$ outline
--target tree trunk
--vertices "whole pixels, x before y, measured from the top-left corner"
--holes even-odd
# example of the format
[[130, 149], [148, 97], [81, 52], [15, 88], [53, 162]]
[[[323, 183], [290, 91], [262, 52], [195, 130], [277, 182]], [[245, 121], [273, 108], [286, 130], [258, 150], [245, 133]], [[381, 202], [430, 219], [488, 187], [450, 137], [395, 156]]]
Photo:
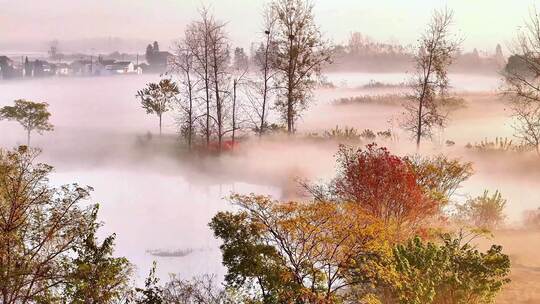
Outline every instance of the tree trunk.
[[31, 133], [30, 135], [31, 131], [29, 130], [27, 130], [27, 146], [30, 147], [30, 139]]
[[234, 150], [235, 141], [236, 121], [236, 98], [237, 80], [235, 79], [233, 83], [233, 105], [232, 112], [233, 110], [232, 117], [232, 145], [231, 149]]
[[161, 137], [162, 133], [162, 116], [161, 114], [157, 116], [159, 116], [159, 134]]

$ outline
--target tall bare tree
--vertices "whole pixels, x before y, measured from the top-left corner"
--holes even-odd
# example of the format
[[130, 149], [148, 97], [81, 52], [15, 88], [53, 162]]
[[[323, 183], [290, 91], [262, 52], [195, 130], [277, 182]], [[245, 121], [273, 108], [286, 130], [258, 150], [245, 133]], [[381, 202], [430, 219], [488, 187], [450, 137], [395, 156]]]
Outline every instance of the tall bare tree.
[[529, 19], [522, 31], [518, 33], [517, 40], [511, 50], [513, 54], [506, 67], [504, 73], [506, 80], [506, 85], [504, 89], [504, 93], [511, 98], [511, 107], [515, 121], [514, 127], [516, 131], [516, 136], [535, 148], [537, 153], [540, 155], [540, 53], [540, 16], [538, 11], [535, 9], [531, 11]]
[[274, 45], [275, 28], [276, 18], [272, 8], [267, 8], [264, 13], [263, 36], [263, 40], [255, 51], [254, 55], [255, 73], [255, 77], [250, 82], [250, 89], [247, 93], [247, 97], [251, 104], [250, 116], [255, 116], [252, 120], [256, 132], [260, 137], [264, 134], [268, 126], [267, 118], [270, 104], [270, 100], [275, 89], [274, 80], [276, 73], [273, 65], [276, 59]]
[[217, 130], [216, 129], [218, 140], [218, 150], [221, 151], [224, 135], [233, 130], [227, 130], [226, 127], [227, 104], [226, 95], [227, 95], [226, 86], [229, 78], [230, 47], [228, 38], [224, 28], [226, 24], [218, 21], [211, 15], [209, 31], [207, 32], [210, 52], [210, 64], [212, 87], [215, 99], [215, 113], [214, 120]]
[[[180, 79], [179, 82], [180, 85], [179, 90], [182, 96], [177, 103], [180, 113], [178, 120], [181, 135], [186, 139], [189, 150], [191, 150], [195, 133], [196, 133], [195, 124], [199, 117], [197, 116], [196, 111], [197, 106], [196, 102], [198, 87], [197, 89], [198, 82], [194, 74], [195, 63], [194, 52], [191, 45], [185, 39], [180, 41], [176, 45], [176, 50], [172, 60], [171, 65], [173, 72], [177, 73]], [[186, 37], [190, 34], [186, 31]]]
[[315, 23], [313, 11], [313, 4], [308, 0], [274, 0], [270, 6], [271, 12], [275, 17], [275, 38], [273, 46], [277, 55], [273, 67], [278, 71], [277, 81], [281, 92], [276, 105], [287, 125], [288, 134], [295, 133], [295, 123], [301, 113], [307, 106], [311, 98], [312, 92], [316, 83], [315, 77], [320, 74], [322, 65], [331, 61], [332, 50], [328, 42], [324, 40], [318, 27]]
[[211, 120], [211, 104], [212, 100], [211, 91], [211, 69], [210, 65], [211, 61], [210, 36], [210, 31], [212, 30], [214, 21], [208, 9], [204, 8], [200, 12], [200, 20], [195, 21], [188, 25], [186, 32], [186, 42], [194, 58], [194, 71], [196, 75], [204, 93], [203, 97], [205, 110], [205, 121], [203, 133], [205, 134], [207, 148], [210, 144], [211, 130], [212, 129]]
[[451, 36], [450, 29], [453, 18], [453, 12], [447, 9], [434, 11], [431, 21], [428, 25], [426, 32], [420, 38], [418, 44], [418, 49], [414, 57], [415, 67], [415, 73], [411, 81], [413, 91], [409, 97], [409, 102], [405, 104], [405, 118], [403, 122], [404, 129], [412, 133], [418, 149], [422, 138], [432, 136], [432, 132], [435, 127], [443, 127], [448, 117], [441, 111], [440, 106], [443, 103], [449, 87], [449, 82], [447, 74], [448, 68], [453, 61], [462, 41]]

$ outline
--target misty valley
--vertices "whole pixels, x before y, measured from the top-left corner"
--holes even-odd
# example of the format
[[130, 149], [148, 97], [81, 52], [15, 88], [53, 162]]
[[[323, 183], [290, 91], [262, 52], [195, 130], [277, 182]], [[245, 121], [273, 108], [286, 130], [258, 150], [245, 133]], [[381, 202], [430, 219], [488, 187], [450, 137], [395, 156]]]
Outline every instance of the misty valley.
[[[487, 52], [463, 46], [467, 36], [455, 29], [463, 22], [453, 4], [422, 11], [426, 21], [409, 44], [379, 41], [355, 31], [341, 44], [320, 27], [315, 8], [326, 1], [272, 0], [258, 8], [258, 29], [253, 29], [249, 51], [230, 31], [227, 17], [204, 5], [194, 12], [170, 44], [142, 41], [141, 54], [126, 47], [110, 52], [75, 46], [55, 39], [44, 52], [22, 49], [20, 44], [0, 44], [0, 303], [196, 303], [201, 304], [250, 303], [254, 304], [409, 303], [457, 304], [466, 303], [540, 303], [540, 55], [540, 15], [532, 8], [514, 43], [504, 49], [499, 43]], [[97, 39], [90, 42], [105, 50]]]

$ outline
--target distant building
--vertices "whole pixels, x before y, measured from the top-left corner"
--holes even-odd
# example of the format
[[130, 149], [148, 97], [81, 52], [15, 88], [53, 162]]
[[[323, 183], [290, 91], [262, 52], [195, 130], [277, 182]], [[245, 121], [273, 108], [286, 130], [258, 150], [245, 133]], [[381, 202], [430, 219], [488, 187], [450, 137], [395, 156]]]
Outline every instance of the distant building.
[[135, 64], [134, 66], [133, 62], [127, 61], [117, 61], [119, 62], [115, 62], [111, 65], [106, 66], [106, 69], [112, 74], [131, 74], [136, 73]]
[[154, 41], [154, 43], [148, 45], [145, 54], [146, 60], [149, 66], [146, 71], [151, 72], [162, 73], [167, 71], [168, 65], [172, 56], [172, 54], [166, 51], [160, 51], [157, 41]]
[[15, 77], [16, 75], [12, 60], [6, 56], [0, 56], [0, 79], [7, 79]]
[[56, 65], [56, 75], [59, 76], [68, 76], [72, 75], [72, 70], [69, 64], [65, 63], [59, 63], [57, 64]]

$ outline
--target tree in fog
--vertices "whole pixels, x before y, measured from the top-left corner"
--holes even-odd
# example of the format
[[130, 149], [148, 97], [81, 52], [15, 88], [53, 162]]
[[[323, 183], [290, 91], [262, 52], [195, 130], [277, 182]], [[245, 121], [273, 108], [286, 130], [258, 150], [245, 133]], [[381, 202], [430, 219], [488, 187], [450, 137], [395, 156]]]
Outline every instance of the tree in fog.
[[226, 86], [229, 79], [228, 68], [229, 70], [230, 52], [230, 47], [228, 38], [224, 28], [226, 24], [215, 20], [211, 15], [209, 32], [207, 32], [209, 44], [210, 56], [210, 68], [211, 74], [210, 76], [212, 89], [214, 96], [215, 116], [212, 117], [216, 126], [216, 130], [218, 141], [218, 150], [221, 151], [223, 139], [224, 135], [233, 130], [231, 129], [226, 129], [226, 119], [228, 114], [227, 95]]
[[244, 49], [240, 47], [236, 47], [234, 51], [233, 64], [233, 68], [236, 69], [242, 70], [243, 69], [248, 65], [248, 61], [249, 61], [248, 57], [245, 53]]
[[276, 56], [274, 67], [278, 72], [277, 81], [280, 92], [276, 105], [287, 125], [287, 130], [289, 134], [295, 133], [295, 123], [301, 113], [308, 105], [316, 82], [314, 78], [319, 74], [323, 65], [331, 60], [331, 49], [328, 43], [324, 40], [318, 27], [315, 23], [313, 12], [313, 4], [306, 0], [274, 0], [270, 6], [271, 13], [275, 18], [275, 43], [271, 46], [275, 48]]
[[540, 17], [538, 11], [534, 11], [530, 13], [530, 18], [523, 31], [519, 33], [517, 41], [512, 50], [513, 55], [510, 57], [504, 72], [506, 82], [505, 93], [512, 98], [511, 108], [515, 119], [514, 127], [516, 131], [516, 136], [536, 149], [537, 152], [540, 156], [540, 82], [539, 78], [540, 74]]
[[198, 118], [196, 115], [197, 81], [194, 76], [194, 68], [195, 60], [193, 51], [190, 44], [185, 39], [176, 44], [176, 51], [171, 63], [173, 71], [177, 73], [180, 79], [179, 82], [180, 85], [179, 90], [182, 96], [178, 100], [178, 105], [180, 112], [178, 119], [178, 123], [180, 127], [180, 134], [186, 139], [189, 149], [191, 150], [193, 141], [196, 131], [195, 124]]
[[22, 99], [14, 100], [14, 106], [5, 106], [0, 109], [0, 119], [13, 120], [19, 122], [27, 132], [27, 145], [30, 145], [31, 132], [35, 131], [41, 134], [45, 131], [51, 131], [54, 129], [53, 125], [49, 122], [50, 114], [47, 103], [35, 102]]
[[188, 47], [194, 58], [194, 71], [198, 81], [205, 95], [201, 98], [204, 100], [205, 115], [205, 122], [203, 128], [203, 132], [205, 136], [207, 148], [209, 146], [211, 134], [211, 104], [212, 100], [211, 93], [211, 71], [210, 64], [211, 60], [210, 39], [210, 32], [214, 26], [214, 19], [206, 9], [202, 9], [200, 15], [200, 20], [190, 23], [187, 28], [185, 40]]
[[35, 162], [40, 151], [22, 145], [18, 150], [10, 151], [0, 150], [0, 300], [3, 304], [26, 303], [52, 303], [54, 292], [64, 284], [69, 276], [69, 263], [72, 252], [81, 243], [86, 232], [91, 227], [93, 220], [92, 213], [93, 207], [83, 207], [82, 202], [89, 197], [91, 189], [74, 184], [54, 188], [49, 186], [48, 177], [53, 168], [48, 165]]
[[147, 114], [156, 114], [159, 119], [159, 133], [162, 134], [162, 114], [170, 110], [172, 102], [176, 100], [176, 96], [180, 93], [177, 84], [173, 81], [169, 79], [163, 79], [158, 83], [150, 83], [143, 89], [138, 91], [136, 97], [140, 99], [142, 107], [146, 110]]
[[253, 122], [255, 132], [262, 136], [268, 127], [267, 119], [271, 95], [275, 90], [274, 79], [276, 72], [273, 66], [275, 59], [274, 39], [275, 33], [275, 25], [276, 19], [271, 9], [266, 9], [264, 16], [264, 24], [263, 29], [264, 39], [254, 53], [253, 59], [255, 67], [255, 76], [250, 82], [249, 90], [247, 96], [251, 106], [249, 113]]
[[247, 84], [248, 62], [246, 57], [246, 60], [242, 60], [235, 63], [232, 68], [231, 77], [232, 84], [231, 101], [231, 133], [231, 137], [233, 148], [235, 143], [236, 137], [236, 131], [240, 129], [239, 120], [239, 110], [241, 106], [239, 95], [242, 88]]
[[450, 30], [453, 20], [453, 12], [447, 9], [446, 10], [434, 11], [431, 21], [428, 25], [427, 29], [418, 41], [418, 49], [414, 57], [415, 69], [415, 73], [411, 81], [413, 91], [409, 97], [409, 102], [405, 104], [405, 118], [403, 122], [404, 129], [410, 132], [416, 140], [417, 148], [419, 148], [421, 139], [425, 137], [431, 137], [434, 127], [443, 127], [447, 118], [445, 114], [441, 112], [440, 107], [446, 97], [449, 86], [449, 82], [447, 74], [448, 68], [453, 61], [458, 50], [461, 41], [452, 38]]

